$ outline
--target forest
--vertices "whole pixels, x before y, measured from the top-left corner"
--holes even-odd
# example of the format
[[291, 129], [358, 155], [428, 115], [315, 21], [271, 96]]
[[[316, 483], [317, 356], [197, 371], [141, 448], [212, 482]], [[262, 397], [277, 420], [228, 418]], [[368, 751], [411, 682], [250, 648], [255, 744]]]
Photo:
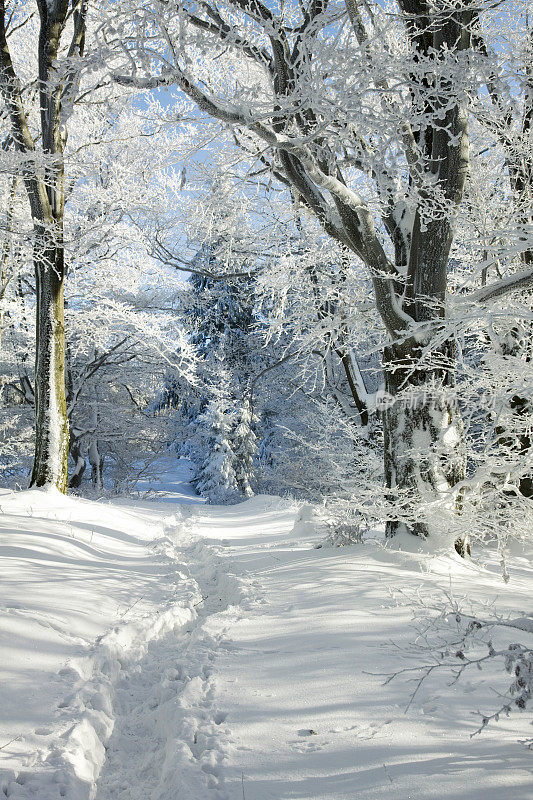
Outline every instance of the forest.
[[[402, 614], [413, 613], [414, 629], [401, 643], [375, 628], [376, 648], [392, 638], [391, 651], [356, 663], [355, 675], [379, 673], [382, 687], [404, 686], [409, 714], [430, 681], [466, 688], [464, 672], [487, 674], [478, 722], [444, 723], [455, 735], [494, 736], [505, 763], [518, 746], [523, 760], [532, 747], [529, 730], [518, 745], [533, 685], [531, 566], [533, 519], [533, 10], [528, 0], [124, 0], [0, 0], [0, 502], [8, 610], [20, 608], [9, 587], [34, 586], [32, 555], [16, 555], [30, 533], [58, 566], [56, 594], [23, 614], [31, 628], [0, 628], [0, 642], [10, 653], [32, 647], [32, 624], [66, 604], [61, 630], [93, 647], [121, 618], [116, 609], [135, 607], [136, 632], [105, 645], [120, 664], [97, 711], [118, 720], [121, 685], [134, 680], [115, 651], [125, 646], [130, 671], [150, 656], [154, 673], [172, 659], [167, 632], [195, 620], [191, 642], [179, 641], [200, 675], [199, 631], [219, 658], [225, 620], [233, 607], [255, 620], [245, 564], [262, 577], [261, 549], [284, 554], [296, 597], [311, 584], [344, 605], [344, 584], [357, 584], [358, 563], [369, 560]], [[188, 756], [167, 756], [148, 781], [125, 766], [122, 723], [94, 723], [79, 745], [38, 744], [42, 710], [6, 716], [7, 768], [0, 772], [0, 797], [80, 800], [203, 800], [386, 797], [396, 779], [377, 755], [385, 784], [335, 783], [346, 766], [336, 749], [325, 785], [294, 787], [291, 777], [244, 779], [258, 764], [232, 761], [230, 741], [196, 752], [198, 728]], [[162, 628], [152, 627], [172, 590], [147, 586], [155, 562], [147, 560], [142, 577], [111, 588], [116, 565], [75, 600], [82, 616], [99, 607], [102, 619], [92, 633], [69, 617], [69, 568], [93, 570], [81, 553], [68, 555], [82, 528], [107, 537], [126, 549], [126, 508], [148, 559], [170, 559], [174, 593], [187, 590]], [[527, 797], [526, 767], [519, 766], [504, 780], [498, 767], [485, 784], [469, 771], [465, 797], [500, 800], [505, 789]], [[398, 798], [458, 797], [458, 784], [428, 790], [429, 766], [419, 780], [396, 787]], [[85, 672], [60, 650], [51, 676], [70, 668], [80, 698], [102, 665], [95, 655]], [[312, 717], [295, 730], [298, 753], [320, 750]], [[308, 584], [291, 566], [303, 543], [314, 555]], [[33, 747], [41, 777], [19, 781], [20, 764]], [[2, 682], [14, 689], [24, 663], [12, 655]], [[113, 726], [121, 735], [114, 769], [104, 759]], [[254, 531], [248, 557], [239, 550], [238, 528]], [[339, 623], [331, 611], [317, 647]], [[338, 669], [351, 682], [349, 647]], [[209, 569], [221, 604], [210, 607]], [[363, 589], [348, 629], [366, 609]], [[44, 558], [38, 581], [52, 591]], [[477, 711], [463, 695], [456, 714]], [[284, 664], [280, 685], [286, 686], [295, 665]], [[208, 738], [222, 733], [215, 710]], [[499, 739], [500, 717], [513, 721]], [[311, 592], [299, 619], [314, 609]], [[171, 741], [188, 741], [186, 718], [181, 733]], [[208, 686], [199, 705], [217, 694]], [[270, 525], [282, 538], [269, 540]]]

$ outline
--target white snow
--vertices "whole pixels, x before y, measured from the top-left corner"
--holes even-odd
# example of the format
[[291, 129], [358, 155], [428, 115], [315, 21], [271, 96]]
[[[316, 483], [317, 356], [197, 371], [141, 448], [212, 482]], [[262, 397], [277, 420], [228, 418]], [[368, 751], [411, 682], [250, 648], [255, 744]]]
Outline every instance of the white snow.
[[[402, 677], [383, 686], [384, 676], [414, 662], [401, 651], [415, 638], [405, 597], [448, 591], [509, 610], [515, 622], [519, 612], [531, 614], [529, 561], [520, 555], [510, 558], [511, 582], [505, 585], [490, 557], [484, 567], [455, 557], [387, 549], [374, 541], [348, 548], [320, 547], [310, 514], [299, 515], [296, 503], [262, 495], [235, 506], [205, 506], [194, 497], [182, 463], [177, 474], [164, 475], [155, 498], [99, 504], [39, 491], [1, 492], [0, 695], [0, 797], [47, 800], [282, 800], [375, 800], [379, 798], [499, 800], [508, 794], [515, 800], [531, 798], [531, 752], [518, 741], [531, 735], [526, 713], [505, 718], [471, 739], [478, 724], [475, 710], [490, 711], [500, 679], [495, 667], [468, 675], [451, 687], [447, 676], [434, 675], [420, 690], [406, 713], [414, 683]], [[527, 625], [513, 634], [518, 639], [532, 635]]]

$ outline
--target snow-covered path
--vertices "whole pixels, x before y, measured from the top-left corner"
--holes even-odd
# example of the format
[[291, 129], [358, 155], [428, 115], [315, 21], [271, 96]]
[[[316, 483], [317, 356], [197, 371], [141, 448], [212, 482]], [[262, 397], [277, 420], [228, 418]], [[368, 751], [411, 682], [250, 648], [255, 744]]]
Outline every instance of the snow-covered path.
[[243, 598], [237, 581], [223, 569], [215, 548], [203, 543], [186, 532], [193, 519], [188, 523], [186, 509], [179, 525], [173, 517], [166, 521], [167, 536], [162, 542], [168, 552], [172, 550], [177, 561], [188, 564], [187, 578], [195, 584], [196, 593], [192, 603], [197, 615], [186, 627], [178, 629], [151, 643], [143, 659], [124, 670], [116, 688], [115, 727], [107, 746], [107, 757], [98, 785], [97, 800], [147, 800], [173, 800], [175, 796], [225, 798], [222, 764], [228, 755], [227, 736], [224, 726], [225, 714], [217, 708], [213, 663], [223, 646], [224, 633], [242, 614], [239, 605]]
[[[531, 752], [518, 742], [527, 732], [523, 717], [505, 719], [472, 740], [476, 710], [492, 707], [498, 673], [471, 674], [453, 687], [440, 677], [422, 687], [408, 713], [403, 713], [413, 687], [407, 680], [383, 685], [383, 676], [403, 664], [399, 648], [413, 639], [404, 596], [450, 590], [483, 601], [499, 593], [501, 606], [530, 612], [530, 564], [523, 557], [514, 559], [510, 584], [504, 587], [496, 566], [479, 567], [453, 556], [440, 558], [385, 549], [371, 543], [353, 548], [315, 548], [320, 538], [295, 505], [272, 497], [258, 497], [233, 507], [200, 506], [182, 490], [186, 504], [140, 501], [128, 509], [67, 499], [45, 513], [43, 495], [26, 493], [1, 499], [14, 537], [33, 527], [32, 542], [43, 552], [68, 517], [73, 533], [61, 543], [78, 548], [100, 514], [108, 520], [107, 532], [97, 531], [78, 579], [91, 578], [76, 592], [68, 568], [63, 576], [68, 595], [34, 596], [26, 613], [41, 621], [55, 620], [41, 644], [69, 641], [41, 663], [28, 648], [13, 653], [6, 677], [25, 712], [17, 714], [13, 702], [0, 751], [6, 766], [0, 774], [0, 796], [38, 800], [232, 800], [380, 800], [394, 795], [399, 799], [501, 800], [508, 793], [516, 800], [532, 798]], [[25, 719], [22, 736], [10, 744], [7, 734]], [[30, 567], [48, 576], [46, 562], [34, 557]], [[15, 531], [13, 517], [23, 517], [29, 501], [34, 517], [26, 516]], [[389, 592], [390, 588], [405, 593], [400, 603]]]

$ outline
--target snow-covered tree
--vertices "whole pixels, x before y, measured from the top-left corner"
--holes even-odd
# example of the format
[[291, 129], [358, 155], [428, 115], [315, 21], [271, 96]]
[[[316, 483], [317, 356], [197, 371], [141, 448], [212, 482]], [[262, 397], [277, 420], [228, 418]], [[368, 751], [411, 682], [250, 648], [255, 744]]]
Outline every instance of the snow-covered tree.
[[[190, 424], [184, 443], [186, 450], [197, 464], [198, 489], [210, 497], [252, 494], [250, 483], [254, 472], [253, 460], [255, 435], [252, 429], [252, 416], [246, 394], [250, 379], [264, 355], [259, 348], [260, 342], [255, 327], [253, 281], [248, 278], [211, 279], [195, 274], [189, 279], [187, 289], [181, 293], [178, 304], [181, 320], [190, 332], [190, 340], [198, 359], [198, 381], [195, 387], [183, 387], [177, 390], [175, 380], [168, 385], [173, 387], [180, 415], [188, 417]], [[227, 427], [224, 440], [218, 441], [223, 418]], [[216, 490], [217, 480], [221, 481], [222, 491]], [[202, 261], [199, 257], [195, 262], [198, 266]], [[194, 432], [191, 442], [191, 427]]]
[[235, 469], [235, 454], [232, 447], [232, 437], [233, 415], [223, 396], [211, 400], [202, 414], [199, 420], [205, 441], [204, 448], [204, 458], [198, 467], [195, 481], [197, 490], [213, 502], [225, 503], [236, 498], [239, 489]]
[[[10, 122], [10, 147], [14, 152], [13, 169], [23, 180], [31, 210], [34, 231], [33, 248], [37, 299], [35, 408], [36, 422], [36, 447], [31, 483], [36, 486], [53, 485], [65, 492], [67, 483], [68, 425], [65, 393], [64, 284], [66, 270], [64, 240], [65, 178], [64, 152], [67, 138], [67, 125], [78, 89], [85, 42], [87, 7], [85, 0], [37, 0], [38, 28], [32, 23], [33, 11], [29, 3], [19, 3], [12, 9], [0, 2], [0, 87]], [[10, 40], [10, 28], [26, 28], [23, 41], [30, 52], [13, 55]], [[37, 87], [38, 113], [33, 102], [35, 90], [28, 92], [26, 86], [28, 62], [37, 69], [29, 81]]]
[[[127, 473], [166, 448], [173, 437], [171, 416], [155, 409], [153, 402], [161, 387], [166, 372], [171, 371], [185, 384], [195, 381], [195, 356], [178, 320], [176, 296], [183, 284], [181, 278], [152, 262], [140, 242], [134, 239], [135, 229], [115, 221], [112, 234], [104, 231], [101, 247], [80, 247], [79, 259], [73, 260], [66, 288], [67, 308], [66, 362], [67, 366], [66, 397], [70, 430], [70, 487], [84, 490], [90, 470], [85, 472], [87, 465], [100, 464], [95, 451], [105, 457], [106, 487], [129, 484], [130, 480]], [[33, 288], [24, 276], [23, 291], [11, 297], [1, 356], [4, 381], [0, 417], [3, 432], [0, 453], [4, 478], [19, 485], [24, 483], [32, 437], [34, 398], [34, 375], [31, 354], [35, 332], [33, 313], [35, 300]], [[109, 247], [111, 253], [117, 248], [119, 255], [100, 258]], [[80, 230], [80, 244], [87, 243]]]
[[257, 453], [257, 439], [254, 429], [254, 416], [251, 409], [249, 399], [245, 396], [239, 405], [234, 416], [234, 428], [232, 434], [232, 447], [234, 455], [234, 470], [237, 487], [242, 494], [249, 497], [254, 493], [252, 487], [255, 475], [255, 461]]
[[[469, 152], [468, 116], [479, 98], [492, 92], [493, 76], [499, 74], [511, 49], [490, 45], [503, 8], [418, 0], [400, 0], [390, 12], [379, 5], [361, 8], [354, 2], [266, 5], [258, 0], [228, 0], [221, 5], [153, 2], [135, 3], [136, 34], [129, 34], [130, 7], [123, 7], [124, 25], [115, 20], [108, 40], [128, 49], [128, 63], [117, 53], [113, 66], [116, 81], [141, 88], [176, 86], [197, 105], [199, 112], [230, 126], [242, 148], [256, 160], [257, 168], [290, 190], [291, 200], [305, 207], [334, 241], [365, 263], [372, 280], [375, 304], [390, 339], [382, 354], [389, 403], [383, 410], [385, 475], [390, 498], [400, 503], [404, 513], [388, 522], [389, 535], [403, 528], [426, 537], [434, 520], [422, 509], [440, 507], [453, 515], [466, 469], [464, 434], [456, 397], [454, 339], [446, 323], [447, 279], [457, 216], [476, 154]], [[530, 85], [527, 61], [513, 59], [508, 74], [520, 74], [520, 81], [498, 95], [505, 108], [516, 105], [528, 116]], [[481, 304], [533, 281], [533, 271], [526, 267], [506, 278], [498, 278], [471, 299]], [[525, 5], [506, 34], [513, 42], [513, 52], [529, 52], [523, 44], [530, 35]], [[520, 252], [528, 248], [523, 225], [514, 240]], [[152, 56], [160, 38], [156, 72]], [[496, 125], [504, 109], [491, 113]], [[527, 138], [527, 125], [517, 139]]]

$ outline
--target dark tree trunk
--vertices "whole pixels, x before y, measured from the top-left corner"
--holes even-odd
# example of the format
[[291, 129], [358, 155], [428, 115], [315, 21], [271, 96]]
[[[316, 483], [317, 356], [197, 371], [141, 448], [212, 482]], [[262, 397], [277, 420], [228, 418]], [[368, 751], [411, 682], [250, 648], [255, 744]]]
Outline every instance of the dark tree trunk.
[[81, 441], [71, 430], [70, 439], [70, 455], [74, 462], [74, 468], [70, 476], [68, 484], [69, 488], [76, 489], [80, 487], [86, 467], [86, 459], [82, 454]]
[[103, 464], [104, 460], [102, 455], [100, 453], [98, 446], [98, 441], [94, 440], [91, 444], [89, 450], [89, 459], [91, 466], [91, 477], [93, 488], [100, 490], [104, 488], [103, 477]]

